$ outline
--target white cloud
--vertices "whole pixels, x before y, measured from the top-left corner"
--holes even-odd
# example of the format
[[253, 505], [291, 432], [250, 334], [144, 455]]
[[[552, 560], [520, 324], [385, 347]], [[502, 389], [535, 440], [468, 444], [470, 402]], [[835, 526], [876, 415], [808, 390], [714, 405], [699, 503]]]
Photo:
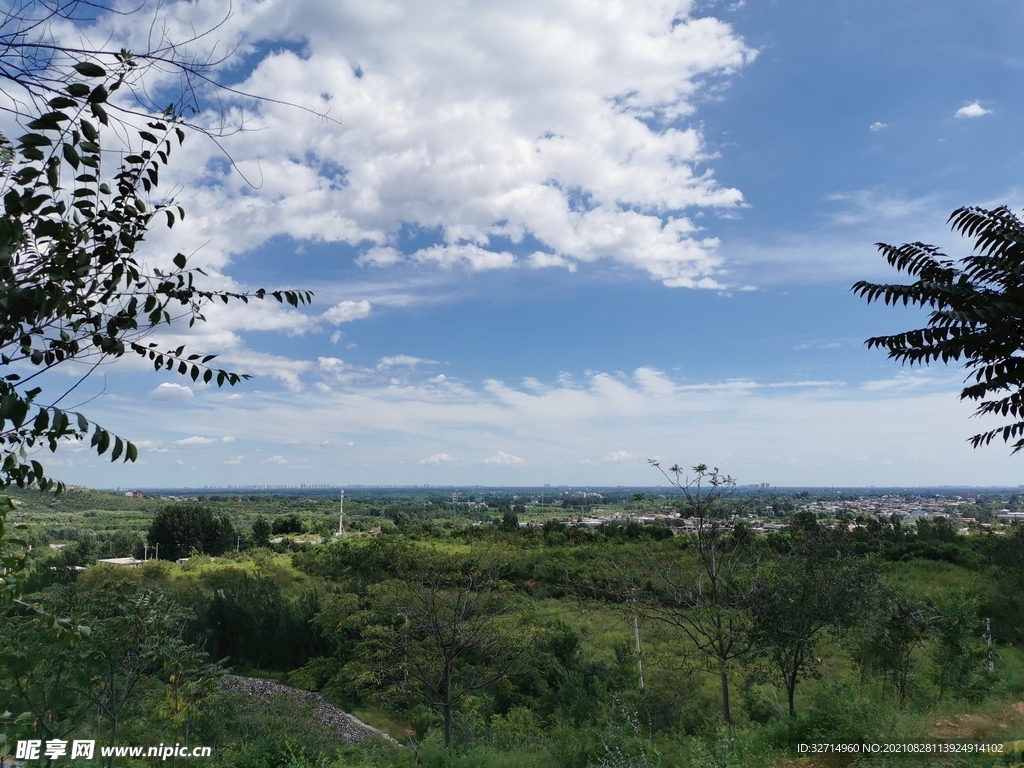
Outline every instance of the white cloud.
[[[304, 474], [318, 482], [478, 484], [481, 466], [514, 467], [520, 483], [649, 484], [658, 482], [641, 458], [661, 457], [687, 466], [702, 462], [721, 467], [744, 482], [770, 482], [778, 485], [913, 485], [964, 482], [965, 484], [1011, 484], [1020, 462], [999, 447], [973, 452], [965, 439], [995, 420], [970, 420], [973, 405], [957, 398], [962, 384], [960, 370], [928, 369], [894, 373], [894, 377], [870, 382], [758, 381], [751, 378], [706, 382], [673, 379], [651, 367], [629, 373], [588, 373], [514, 385], [495, 380], [476, 388], [451, 378], [440, 386], [425, 379], [393, 385], [379, 375], [338, 385], [330, 393], [251, 392], [243, 403], [219, 401], [216, 410], [197, 406], [184, 416], [203, 424], [208, 433], [231, 434], [262, 454], [246, 453], [256, 481], [289, 482], [285, 473], [301, 462], [285, 459], [268, 436], [283, 435], [302, 442]], [[137, 411], [96, 400], [95, 418], [115, 432], [160, 444], [160, 437], [181, 428], [183, 416], [177, 409], [158, 409], [140, 421]], [[216, 466], [230, 454], [185, 477], [169, 471], [174, 455], [146, 451], [151, 468], [134, 468], [134, 484], [217, 483]], [[98, 483], [99, 470], [76, 465], [62, 477], [70, 482]], [[430, 457], [441, 440], [452, 460], [437, 465], [420, 464], [409, 456]], [[529, 457], [484, 446], [529, 446]], [[626, 445], [640, 457], [635, 460], [611, 461]], [[594, 446], [613, 446], [611, 453], [594, 455]], [[658, 391], [662, 379], [674, 387], [670, 394]], [[478, 461], [457, 461], [454, 456], [478, 456]], [[124, 481], [105, 473], [111, 486]], [[874, 456], [871, 462], [857, 462], [855, 457]]]
[[490, 465], [520, 466], [525, 464], [525, 460], [520, 457], [510, 454], [504, 452], [499, 450], [495, 456], [489, 457], [481, 460], [483, 464]]
[[209, 445], [219, 441], [214, 438], [198, 436], [192, 436], [192, 437], [181, 439], [174, 442], [177, 445], [189, 447]]
[[834, 223], [845, 226], [873, 223], [876, 227], [880, 221], [901, 221], [913, 217], [919, 217], [930, 211], [935, 206], [936, 198], [930, 195], [921, 197], [909, 198], [889, 190], [880, 188], [871, 188], [831, 194], [826, 199], [841, 204], [842, 210], [832, 217]]
[[675, 391], [676, 385], [671, 381], [661, 372], [649, 367], [641, 367], [635, 371], [634, 376], [637, 381], [645, 391], [657, 396], [667, 396], [672, 395]]
[[364, 253], [356, 260], [358, 264], [381, 267], [389, 266], [403, 262], [407, 259], [400, 251], [392, 247], [373, 247]]
[[[347, 243], [362, 249], [362, 264], [393, 267], [426, 263], [448, 268], [460, 263], [474, 270], [509, 268], [517, 261], [506, 242], [521, 243], [528, 234], [565, 265], [608, 258], [644, 271], [668, 285], [717, 288], [721, 281], [717, 241], [687, 219], [696, 208], [730, 210], [742, 205], [742, 193], [716, 182], [693, 105], [756, 56], [727, 22], [697, 13], [691, 0], [553, 4], [539, 0], [508, 4], [396, 2], [370, 12], [363, 4], [325, 0], [236, 0], [230, 19], [215, 35], [218, 45], [253, 53], [270, 50], [235, 87], [330, 111], [344, 120], [341, 124], [308, 118], [287, 105], [238, 103], [253, 127], [224, 142], [239, 171], [260, 184], [255, 190], [216, 159], [218, 149], [201, 142], [188, 143], [166, 173], [168, 183], [186, 185], [180, 198], [191, 215], [174, 230], [175, 251], [196, 252], [201, 265], [220, 270], [235, 256], [279, 236]], [[187, 36], [192, 24], [214, 19], [227, 5], [210, 1], [199, 12], [192, 3], [167, 3], [168, 34]], [[142, 17], [106, 18], [92, 34], [116, 45], [144, 33]], [[401, 253], [401, 234], [409, 227], [429, 234], [410, 259]], [[206, 169], [200, 186], [189, 182], [195, 168]], [[155, 232], [151, 242], [158, 251], [162, 235]], [[298, 56], [283, 41], [301, 44]], [[531, 265], [557, 262], [536, 257]]]
[[266, 459], [264, 463], [268, 463], [278, 465], [283, 465], [287, 463], [287, 460], [283, 456], [279, 455], [274, 455]]
[[[371, 312], [371, 305], [368, 300], [364, 299], [358, 301], [344, 300], [332, 307], [323, 314], [324, 319], [336, 325], [343, 323], [365, 318], [369, 316]], [[336, 342], [332, 336], [332, 341]]]
[[531, 254], [528, 258], [529, 265], [533, 268], [538, 269], [552, 267], [560, 267], [568, 269], [571, 272], [575, 272], [577, 268], [576, 263], [560, 255], [542, 252], [537, 251]]
[[507, 268], [513, 266], [515, 258], [510, 252], [496, 252], [474, 245], [437, 245], [419, 250], [412, 254], [413, 259], [420, 262], [433, 262], [447, 270], [456, 264], [463, 263], [476, 271]]
[[873, 123], [869, 127], [872, 132], [877, 132], [882, 130], [887, 127], [887, 123], [877, 121]]
[[236, 456], [231, 456], [226, 459], [222, 463], [226, 465], [238, 465], [242, 464], [245, 459], [245, 455], [238, 455]]
[[149, 393], [151, 398], [164, 401], [185, 400], [193, 397], [193, 391], [190, 387], [175, 383], [163, 382]]
[[319, 368], [324, 371], [331, 373], [337, 373], [342, 371], [346, 368], [344, 361], [338, 358], [332, 357], [319, 357], [318, 360]]
[[974, 118], [983, 116], [991, 113], [992, 110], [986, 109], [977, 101], [972, 102], [972, 103], [957, 110], [955, 114], [955, 118]]
[[640, 458], [636, 455], [623, 450], [619, 450], [606, 455], [603, 460], [606, 462], [615, 462], [632, 461]]
[[420, 364], [433, 364], [437, 361], [406, 355], [397, 355], [395, 356], [386, 356], [381, 358], [377, 366], [378, 370], [384, 370], [396, 366], [406, 366], [413, 367]]
[[452, 461], [452, 457], [446, 453], [436, 453], [427, 458], [419, 460], [419, 465], [436, 466], [448, 463]]

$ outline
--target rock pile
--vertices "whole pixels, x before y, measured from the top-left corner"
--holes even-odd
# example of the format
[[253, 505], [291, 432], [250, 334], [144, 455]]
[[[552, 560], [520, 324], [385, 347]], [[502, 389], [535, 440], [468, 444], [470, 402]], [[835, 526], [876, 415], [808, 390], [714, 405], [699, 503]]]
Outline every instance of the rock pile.
[[227, 677], [226, 688], [265, 700], [272, 696], [290, 696], [297, 697], [313, 706], [324, 725], [338, 732], [346, 743], [355, 744], [371, 738], [380, 738], [395, 744], [399, 744], [393, 737], [369, 725], [327, 701], [324, 697], [317, 693], [300, 690], [265, 679], [233, 675]]

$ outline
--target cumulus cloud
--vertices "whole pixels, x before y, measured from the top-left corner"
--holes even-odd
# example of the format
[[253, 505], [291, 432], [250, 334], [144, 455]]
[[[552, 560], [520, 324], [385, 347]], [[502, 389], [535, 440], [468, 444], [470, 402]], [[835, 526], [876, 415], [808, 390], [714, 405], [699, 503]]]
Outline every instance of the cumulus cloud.
[[509, 252], [495, 252], [476, 245], [437, 245], [414, 252], [411, 257], [415, 260], [421, 262], [433, 262], [446, 269], [460, 263], [464, 264], [476, 271], [507, 268], [512, 266], [515, 262], [515, 257]]
[[873, 132], [877, 132], [887, 127], [887, 123], [876, 121], [870, 125], [870, 130]]
[[268, 463], [278, 465], [283, 465], [287, 463], [287, 460], [283, 456], [279, 455], [274, 455], [265, 460], [264, 463]]
[[957, 110], [955, 114], [955, 118], [974, 118], [983, 116], [991, 113], [991, 110], [983, 108], [977, 100], [972, 103]]
[[[369, 316], [371, 312], [371, 305], [368, 300], [364, 299], [358, 301], [344, 300], [332, 307], [323, 314], [324, 319], [336, 325], [343, 323], [365, 318]], [[336, 342], [332, 336], [332, 341]]]
[[164, 401], [185, 400], [193, 397], [193, 391], [189, 386], [168, 382], [163, 382], [149, 393], [151, 398]]
[[421, 459], [419, 462], [420, 465], [435, 466], [448, 463], [452, 461], [452, 457], [446, 453], [436, 453], [427, 458]]
[[[667, 285], [715, 288], [721, 283], [716, 239], [694, 226], [691, 212], [704, 207], [724, 212], [742, 205], [742, 193], [716, 182], [694, 104], [757, 56], [731, 26], [688, 0], [594, 4], [537, 0], [506, 4], [395, 2], [378, 14], [358, 4], [325, 0], [237, 0], [229, 22], [218, 30], [218, 44], [258, 53], [236, 87], [344, 115], [344, 124], [303, 119], [292, 107], [269, 103], [236, 105], [252, 113], [251, 130], [231, 137], [228, 148], [238, 169], [263, 183], [253, 190], [215, 159], [216, 148], [187, 144], [182, 169], [206, 169], [200, 186], [174, 165], [166, 173], [186, 186], [181, 197], [191, 215], [174, 233], [186, 250], [208, 242], [199, 258], [216, 268], [277, 236], [346, 243], [360, 249], [362, 265], [385, 267], [422, 264], [483, 270], [509, 268], [518, 261], [511, 244], [532, 237], [548, 257], [527, 257], [531, 266], [564, 266], [608, 258], [644, 271]], [[193, 4], [168, 4], [168, 35], [188, 36], [189, 23], [201, 23]], [[103, 21], [93, 34], [127, 43], [141, 17]], [[337, 309], [325, 321], [348, 322], [351, 310]], [[422, 234], [409, 249], [402, 237], [410, 230]], [[282, 42], [300, 42], [302, 54], [297, 54]], [[223, 7], [212, 1], [204, 15]]]
[[489, 457], [482, 460], [482, 464], [491, 465], [519, 466], [525, 464], [525, 459], [499, 450], [495, 456]]
[[238, 455], [229, 457], [221, 463], [227, 465], [238, 465], [242, 464], [245, 459], [245, 455]]

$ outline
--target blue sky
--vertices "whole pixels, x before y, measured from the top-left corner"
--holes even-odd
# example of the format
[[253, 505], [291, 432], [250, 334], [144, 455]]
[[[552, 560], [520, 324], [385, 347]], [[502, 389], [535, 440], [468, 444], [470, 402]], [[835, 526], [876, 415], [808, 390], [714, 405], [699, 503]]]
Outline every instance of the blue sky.
[[[1019, 484], [1021, 462], [1001, 446], [973, 452], [964, 441], [981, 427], [957, 397], [962, 374], [956, 368], [902, 369], [862, 346], [865, 337], [919, 323], [921, 313], [866, 306], [848, 292], [855, 279], [892, 279], [872, 243], [923, 240], [965, 253], [944, 222], [958, 205], [1022, 205], [1021, 5], [1009, 2], [820, 2], [431, 4], [237, 1], [218, 41], [240, 50], [224, 77], [247, 90], [319, 109], [328, 107], [340, 126], [285, 106], [236, 102], [254, 127], [223, 142], [244, 177], [228, 168], [216, 146], [194, 134], [169, 170], [188, 215], [184, 227], [152, 232], [145, 255], [155, 264], [182, 249], [221, 286], [310, 288], [316, 304], [300, 312], [268, 306], [211, 310], [206, 328], [166, 335], [257, 376], [229, 393], [120, 363], [92, 382], [91, 415], [141, 445], [136, 466], [111, 466], [70, 445], [50, 462], [67, 481], [99, 486], [192, 486], [261, 483], [652, 484], [659, 480], [646, 459], [716, 464], [742, 481], [794, 485]], [[218, 5], [167, 4], [162, 12], [170, 32], [217, 19]], [[149, 20], [101, 19], [97, 29], [131, 44]]]

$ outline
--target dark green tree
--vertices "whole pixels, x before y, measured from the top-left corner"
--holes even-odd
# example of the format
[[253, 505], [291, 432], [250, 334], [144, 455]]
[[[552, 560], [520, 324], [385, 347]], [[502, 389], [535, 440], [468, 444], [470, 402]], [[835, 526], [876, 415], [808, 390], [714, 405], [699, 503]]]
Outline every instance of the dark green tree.
[[280, 515], [273, 520], [271, 532], [275, 535], [301, 533], [303, 530], [303, 522], [296, 513], [289, 513], [291, 514]]
[[173, 560], [188, 556], [193, 549], [214, 556], [221, 554], [235, 544], [235, 530], [227, 518], [214, 516], [208, 507], [196, 504], [168, 505], [158, 512], [151, 524], [147, 537], [150, 547], [159, 547], [160, 559]]
[[817, 647], [825, 630], [852, 624], [874, 590], [877, 576], [871, 563], [862, 558], [849, 557], [844, 548], [844, 529], [822, 527], [813, 518], [796, 521], [791, 527], [791, 543], [788, 549], [768, 562], [762, 570], [760, 587], [751, 605], [753, 642], [758, 653], [766, 658], [767, 679], [783, 686], [786, 690], [790, 717], [796, 717], [795, 692], [797, 683], [816, 672]]
[[253, 523], [251, 531], [252, 535], [252, 542], [254, 547], [263, 547], [267, 546], [269, 538], [271, 534], [271, 525], [263, 516], [259, 516]]
[[1024, 448], [1024, 223], [1005, 206], [991, 210], [975, 207], [959, 208], [949, 216], [953, 231], [973, 241], [972, 254], [957, 260], [950, 259], [936, 247], [918, 242], [895, 246], [880, 243], [876, 245], [891, 266], [917, 280], [910, 284], [880, 284], [860, 280], [851, 289], [870, 303], [881, 299], [886, 304], [916, 305], [930, 310], [926, 326], [894, 334], [868, 338], [867, 347], [886, 349], [890, 358], [909, 365], [936, 363], [962, 362], [967, 374], [960, 398], [977, 402], [976, 415], [990, 414], [1012, 419], [1011, 423], [979, 433], [969, 439], [974, 448], [998, 438], [1012, 444], [1013, 454]]
[[988, 654], [983, 642], [984, 624], [979, 617], [980, 599], [966, 589], [946, 595], [935, 603], [939, 618], [933, 630], [935, 643], [932, 652], [932, 677], [938, 688], [938, 698], [942, 698], [949, 689], [957, 693], [968, 692], [975, 674], [985, 665]]
[[942, 620], [941, 614], [932, 603], [916, 599], [899, 589], [891, 587], [882, 591], [876, 607], [867, 616], [857, 645], [854, 650], [854, 657], [865, 672], [874, 672], [881, 675], [883, 696], [890, 684], [894, 687], [899, 703], [903, 705], [914, 689], [914, 675], [921, 660], [918, 652], [933, 635], [937, 624]]
[[395, 578], [372, 585], [369, 589], [375, 616], [363, 631], [363, 679], [383, 684], [386, 689], [426, 704], [441, 716], [445, 745], [451, 747], [453, 715], [466, 697], [479, 694], [506, 678], [526, 656], [533, 645], [533, 633], [522, 612], [521, 601], [505, 579], [507, 570], [484, 551], [461, 556], [438, 555], [397, 563]]

